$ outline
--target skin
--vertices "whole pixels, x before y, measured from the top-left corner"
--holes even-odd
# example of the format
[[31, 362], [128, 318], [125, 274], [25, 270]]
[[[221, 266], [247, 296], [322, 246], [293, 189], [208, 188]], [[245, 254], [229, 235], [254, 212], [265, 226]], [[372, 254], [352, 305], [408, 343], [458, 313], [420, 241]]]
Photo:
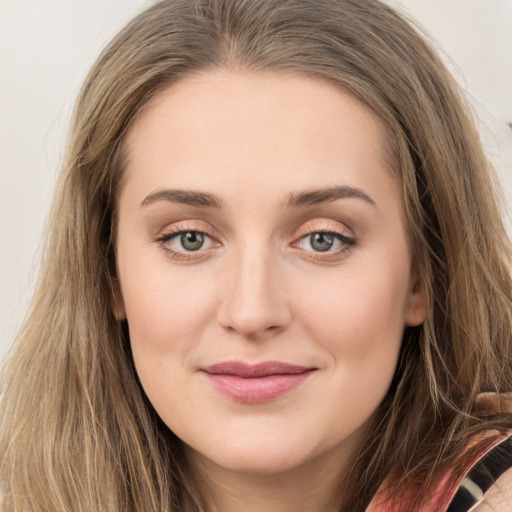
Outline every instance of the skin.
[[[188, 77], [158, 95], [135, 122], [126, 141], [127, 164], [125, 182], [118, 198], [117, 257], [119, 284], [115, 315], [128, 320], [134, 360], [143, 388], [163, 421], [183, 440], [191, 466], [209, 492], [212, 510], [279, 511], [332, 510], [338, 485], [393, 377], [404, 327], [421, 324], [426, 314], [421, 277], [411, 270], [411, 255], [406, 238], [400, 195], [386, 156], [388, 150], [384, 131], [377, 117], [350, 95], [326, 83], [299, 76], [218, 69]], [[256, 404], [240, 403], [216, 391], [201, 369], [208, 365], [235, 360], [253, 364], [265, 361], [279, 361], [316, 369], [299, 387], [274, 400]], [[291, 204], [301, 193], [350, 186], [351, 196], [310, 204]], [[182, 204], [176, 196], [162, 191], [175, 189], [212, 194], [219, 205]], [[187, 251], [180, 242], [180, 232], [205, 232], [205, 243], [198, 251]], [[310, 233], [335, 233], [330, 250], [318, 251]]]
[[474, 508], [474, 512], [509, 512], [512, 502], [512, 471], [508, 470], [497, 480], [495, 485], [490, 488], [485, 495], [482, 502]]

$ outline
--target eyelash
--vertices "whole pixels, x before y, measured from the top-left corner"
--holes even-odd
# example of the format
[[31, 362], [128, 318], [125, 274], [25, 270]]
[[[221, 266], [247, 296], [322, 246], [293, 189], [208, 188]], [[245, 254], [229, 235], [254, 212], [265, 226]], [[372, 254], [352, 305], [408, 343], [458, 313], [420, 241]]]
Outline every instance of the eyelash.
[[206, 231], [200, 229], [188, 228], [184, 229], [180, 227], [179, 229], [169, 231], [155, 238], [154, 241], [159, 244], [164, 251], [173, 258], [183, 260], [196, 259], [201, 256], [203, 251], [201, 246], [197, 251], [175, 250], [169, 244], [170, 241], [182, 235], [189, 233], [193, 233], [201, 235], [211, 240], [215, 240], [212, 234]]
[[341, 244], [340, 247], [334, 250], [318, 251], [312, 250], [308, 251], [308, 257], [315, 260], [322, 260], [327, 261], [341, 256], [355, 247], [358, 243], [356, 239], [336, 230], [319, 228], [317, 227], [309, 230], [294, 242], [293, 242], [292, 246], [296, 245], [302, 241], [306, 240], [312, 236], [318, 234], [332, 236]]
[[[317, 260], [328, 260], [340, 256], [355, 247], [358, 243], [356, 239], [341, 232], [330, 229], [316, 228], [312, 228], [292, 242], [291, 246], [296, 247], [303, 241], [314, 235], [319, 234], [334, 237], [342, 246], [334, 250], [319, 251], [311, 250], [306, 250], [309, 258]], [[179, 227], [181, 228], [169, 231], [155, 238], [154, 242], [158, 243], [167, 254], [176, 259], [185, 260], [197, 259], [201, 257], [205, 250], [202, 246], [195, 251], [179, 250], [173, 249], [169, 244], [170, 241], [184, 234], [191, 233], [202, 235], [220, 246], [220, 242], [216, 242], [214, 236], [207, 231], [199, 229]]]

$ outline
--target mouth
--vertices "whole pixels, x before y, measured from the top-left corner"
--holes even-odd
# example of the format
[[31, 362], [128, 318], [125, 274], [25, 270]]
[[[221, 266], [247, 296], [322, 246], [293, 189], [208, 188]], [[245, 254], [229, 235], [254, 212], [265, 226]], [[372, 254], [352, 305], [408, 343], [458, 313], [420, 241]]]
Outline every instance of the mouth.
[[289, 393], [298, 387], [315, 372], [318, 368], [294, 365], [282, 362], [270, 361], [255, 365], [251, 365], [241, 362], [223, 362], [201, 369], [215, 389], [225, 396], [237, 402], [251, 404], [269, 402]]

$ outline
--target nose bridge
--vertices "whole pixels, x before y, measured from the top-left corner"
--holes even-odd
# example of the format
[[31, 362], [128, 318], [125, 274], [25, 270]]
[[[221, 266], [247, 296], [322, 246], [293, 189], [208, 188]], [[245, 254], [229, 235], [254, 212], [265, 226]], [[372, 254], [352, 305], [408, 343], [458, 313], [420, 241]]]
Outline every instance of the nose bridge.
[[234, 330], [245, 336], [258, 336], [264, 333], [280, 331], [286, 327], [290, 319], [290, 315], [285, 292], [282, 287], [283, 281], [278, 259], [266, 244], [261, 241], [253, 240], [243, 244], [235, 253], [230, 263], [229, 275], [223, 293], [223, 299], [219, 314], [219, 320], [222, 325], [230, 330]]

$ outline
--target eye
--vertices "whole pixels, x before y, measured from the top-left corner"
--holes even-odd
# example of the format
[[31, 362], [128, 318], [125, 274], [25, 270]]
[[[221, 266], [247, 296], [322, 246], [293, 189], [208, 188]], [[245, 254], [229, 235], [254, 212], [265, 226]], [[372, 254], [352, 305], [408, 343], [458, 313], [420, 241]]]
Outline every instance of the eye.
[[205, 233], [198, 231], [181, 231], [165, 235], [158, 240], [168, 248], [176, 251], [185, 252], [195, 252], [208, 247], [212, 244], [211, 238]]
[[314, 233], [306, 237], [311, 248], [318, 252], [325, 252], [330, 250], [334, 247], [337, 240], [333, 234], [329, 233]]
[[181, 229], [183, 230], [173, 230], [172, 232], [164, 234], [155, 239], [164, 250], [173, 257], [179, 259], [193, 258], [194, 254], [198, 257], [203, 254], [206, 250], [216, 246], [217, 242], [209, 235], [202, 231]]
[[322, 252], [326, 255], [334, 255], [342, 253], [357, 244], [355, 240], [339, 232], [325, 231], [315, 231], [307, 234], [298, 239], [293, 245], [303, 250], [320, 255]]
[[205, 242], [205, 234], [197, 231], [190, 231], [188, 232], [184, 232], [172, 238], [177, 238], [183, 249], [187, 251], [196, 251], [202, 248]]

